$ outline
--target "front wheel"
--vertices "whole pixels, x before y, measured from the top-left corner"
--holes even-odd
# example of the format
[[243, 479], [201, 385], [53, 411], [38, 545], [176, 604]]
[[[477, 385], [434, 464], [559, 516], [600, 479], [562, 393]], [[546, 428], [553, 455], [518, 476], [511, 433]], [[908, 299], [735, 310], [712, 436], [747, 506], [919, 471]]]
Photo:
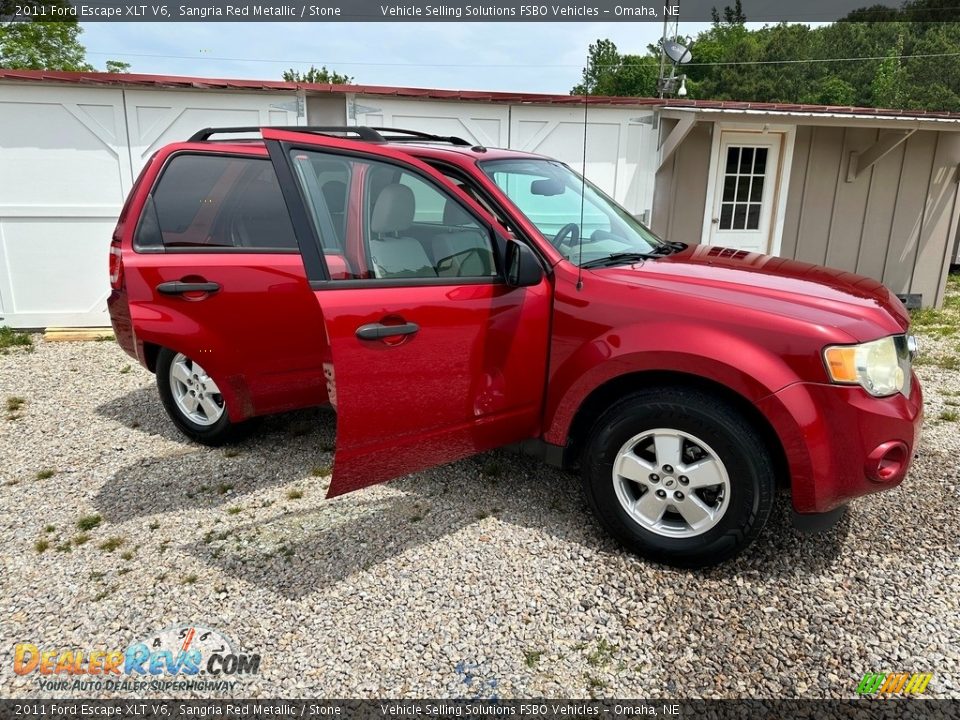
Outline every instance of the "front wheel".
[[217, 385], [200, 364], [184, 355], [165, 348], [159, 352], [156, 373], [158, 391], [168, 414], [180, 431], [193, 440], [208, 445], [220, 445], [234, 438], [237, 426], [230, 421], [224, 399]]
[[719, 563], [741, 552], [758, 536], [772, 509], [776, 486], [773, 462], [760, 434], [742, 414], [718, 397], [689, 388], [646, 389], [621, 400], [599, 417], [586, 448], [583, 466], [583, 479], [587, 497], [600, 523], [629, 549], [650, 560], [680, 567], [705, 567]]

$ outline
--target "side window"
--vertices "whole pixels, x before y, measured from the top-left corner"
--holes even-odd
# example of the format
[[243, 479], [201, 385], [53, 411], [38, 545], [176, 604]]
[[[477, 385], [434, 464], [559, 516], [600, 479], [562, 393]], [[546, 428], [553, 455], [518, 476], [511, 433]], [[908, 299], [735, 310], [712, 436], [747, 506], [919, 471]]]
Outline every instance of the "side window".
[[136, 243], [140, 248], [162, 247], [169, 251], [180, 249], [296, 251], [298, 247], [290, 219], [271, 162], [264, 158], [185, 154], [174, 156], [164, 169], [146, 204], [136, 235]]
[[290, 154], [310, 212], [323, 244], [327, 246], [329, 236], [338, 234], [337, 227], [318, 177], [311, 169], [324, 164], [339, 163], [348, 166], [346, 173], [350, 178], [361, 177], [361, 183], [352, 183], [349, 187], [361, 187], [361, 226], [354, 241], [348, 240], [344, 246], [348, 265], [355, 270], [347, 274], [346, 279], [387, 279], [490, 278], [498, 276], [491, 233], [456, 200], [438, 186], [416, 173], [388, 163], [352, 158], [312, 151], [295, 150]]

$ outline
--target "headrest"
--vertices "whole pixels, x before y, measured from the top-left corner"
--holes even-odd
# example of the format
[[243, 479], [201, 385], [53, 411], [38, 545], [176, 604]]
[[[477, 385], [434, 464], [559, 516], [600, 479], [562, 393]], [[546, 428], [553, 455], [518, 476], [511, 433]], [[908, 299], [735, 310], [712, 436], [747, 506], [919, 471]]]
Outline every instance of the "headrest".
[[458, 203], [451, 199], [446, 201], [443, 214], [443, 224], [453, 226], [461, 226], [465, 225], [476, 224], [472, 216]]
[[378, 233], [404, 232], [412, 225], [415, 213], [415, 198], [412, 190], [407, 186], [396, 183], [387, 186], [382, 190], [375, 203], [371, 220], [371, 232]]

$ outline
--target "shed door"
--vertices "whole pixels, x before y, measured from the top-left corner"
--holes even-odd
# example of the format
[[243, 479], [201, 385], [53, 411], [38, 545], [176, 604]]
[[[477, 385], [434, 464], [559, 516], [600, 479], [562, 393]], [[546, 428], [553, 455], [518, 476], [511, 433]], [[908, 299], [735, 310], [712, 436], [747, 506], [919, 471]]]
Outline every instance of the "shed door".
[[769, 253], [782, 138], [781, 134], [725, 133], [721, 137], [714, 189], [713, 209], [709, 244], [763, 253]]

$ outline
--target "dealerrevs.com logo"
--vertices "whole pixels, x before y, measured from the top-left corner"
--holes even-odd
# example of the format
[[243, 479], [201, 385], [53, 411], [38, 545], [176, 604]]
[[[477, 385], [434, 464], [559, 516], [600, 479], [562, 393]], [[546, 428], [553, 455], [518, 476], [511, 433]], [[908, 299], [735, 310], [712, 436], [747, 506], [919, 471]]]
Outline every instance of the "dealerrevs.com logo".
[[196, 624], [171, 626], [133, 643], [124, 650], [97, 648], [46, 648], [28, 642], [16, 645], [14, 655], [14, 672], [21, 676], [36, 674], [40, 689], [58, 691], [231, 691], [240, 679], [259, 673], [261, 655], [238, 652], [232, 642], [219, 631]]

